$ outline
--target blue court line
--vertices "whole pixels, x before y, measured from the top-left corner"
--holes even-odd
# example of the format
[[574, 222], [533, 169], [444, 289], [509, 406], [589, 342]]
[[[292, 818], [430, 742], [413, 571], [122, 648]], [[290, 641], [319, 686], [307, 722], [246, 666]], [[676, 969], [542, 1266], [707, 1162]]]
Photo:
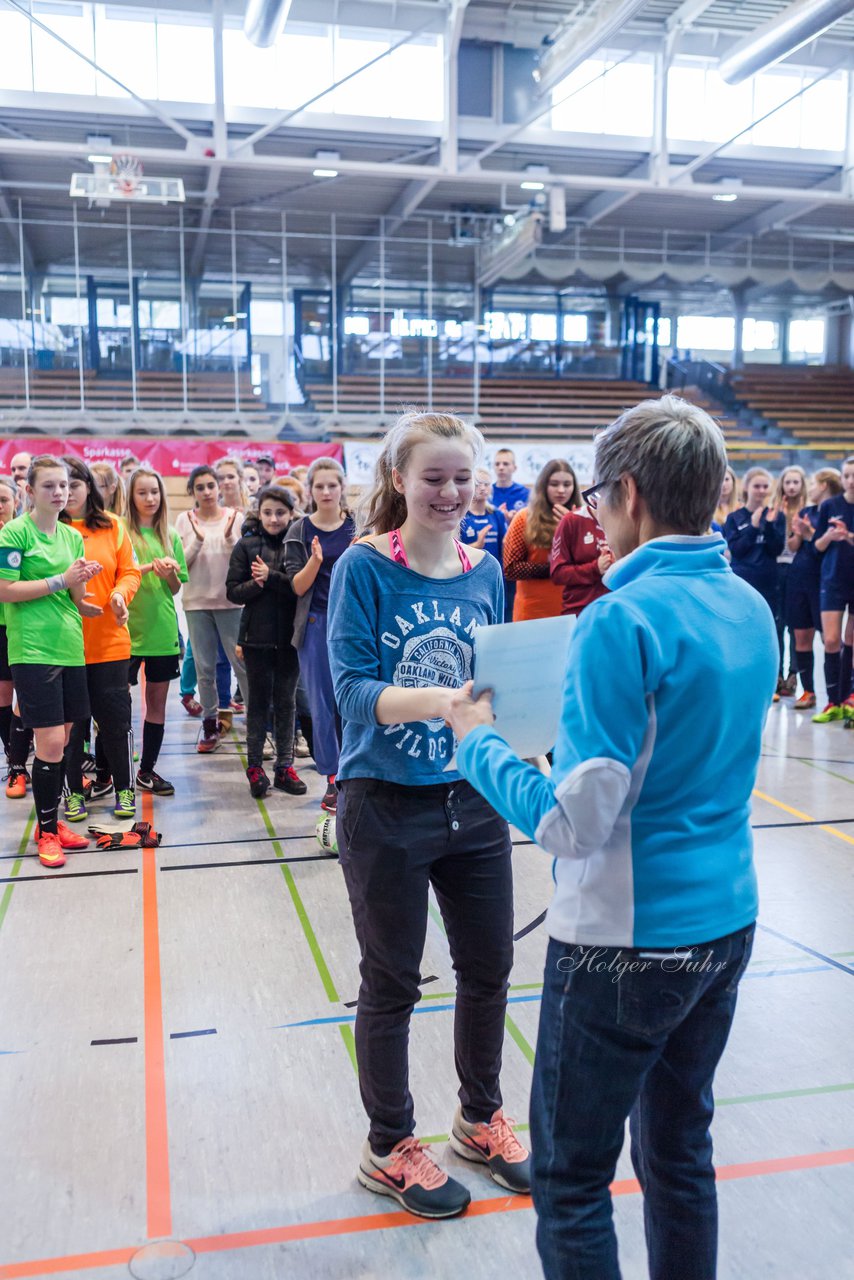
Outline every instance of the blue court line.
[[757, 929], [761, 930], [817, 959], [821, 960], [825, 965], [835, 968], [850, 975], [854, 976], [854, 968], [843, 964], [824, 954], [799, 942], [788, 936], [763, 924], [757, 923]]
[[[278, 1024], [271, 1029], [287, 1029], [328, 1024], [350, 1023], [355, 1022], [355, 1015], [338, 1015], [334, 1016], [306, 1020], [285, 1024]], [[443, 1004], [434, 1004], [418, 1006], [412, 1011], [414, 1015], [454, 1010], [455, 1003]], [[542, 998], [540, 992], [533, 995], [509, 997], [507, 1003], [516, 1003], [538, 1001]]]
[[785, 970], [773, 969], [766, 972], [748, 972], [744, 974], [742, 981], [753, 978], [760, 979], [779, 977], [787, 977], [802, 974], [828, 971], [828, 965], [824, 964]]

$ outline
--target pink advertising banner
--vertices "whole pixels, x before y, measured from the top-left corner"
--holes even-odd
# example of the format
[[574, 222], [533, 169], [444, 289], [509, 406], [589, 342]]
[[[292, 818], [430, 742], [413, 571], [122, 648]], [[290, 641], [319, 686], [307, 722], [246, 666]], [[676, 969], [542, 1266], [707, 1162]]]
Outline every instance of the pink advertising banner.
[[16, 453], [70, 455], [82, 458], [88, 464], [99, 461], [107, 461], [117, 468], [122, 459], [131, 452], [166, 477], [188, 475], [192, 468], [203, 463], [212, 464], [228, 454], [247, 462], [265, 454], [273, 457], [277, 473], [285, 473], [295, 466], [309, 465], [318, 457], [331, 457], [341, 462], [344, 456], [341, 444], [274, 441], [249, 442], [245, 440], [207, 440], [195, 438], [174, 438], [136, 437], [121, 440], [93, 437], [47, 438], [41, 437], [20, 437], [0, 440], [0, 474], [8, 474], [11, 459]]

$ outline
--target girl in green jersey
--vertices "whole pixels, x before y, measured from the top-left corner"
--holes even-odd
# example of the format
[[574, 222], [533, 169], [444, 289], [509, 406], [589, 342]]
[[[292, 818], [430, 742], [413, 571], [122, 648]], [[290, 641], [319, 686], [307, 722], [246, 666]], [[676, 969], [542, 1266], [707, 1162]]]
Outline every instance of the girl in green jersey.
[[42, 455], [31, 462], [26, 490], [32, 509], [0, 529], [0, 601], [5, 607], [10, 666], [22, 720], [34, 730], [35, 746], [32, 780], [38, 822], [36, 833], [41, 863], [54, 868], [65, 862], [64, 849], [88, 848], [88, 842], [58, 820], [57, 811], [62, 788], [62, 759], [72, 722], [90, 715], [84, 655], [81, 612], [92, 614], [93, 606], [87, 598], [86, 583], [102, 569], [99, 563], [85, 560], [83, 540], [79, 532], [58, 521], [68, 501], [69, 477], [64, 463], [49, 455]]

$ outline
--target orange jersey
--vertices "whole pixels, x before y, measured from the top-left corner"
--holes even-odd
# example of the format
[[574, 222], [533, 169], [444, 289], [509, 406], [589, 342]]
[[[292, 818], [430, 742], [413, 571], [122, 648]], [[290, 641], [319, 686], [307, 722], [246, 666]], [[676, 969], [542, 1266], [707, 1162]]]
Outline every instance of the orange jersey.
[[84, 647], [86, 663], [91, 664], [125, 659], [131, 656], [131, 642], [127, 624], [119, 628], [110, 605], [111, 594], [120, 592], [129, 606], [140, 585], [141, 574], [129, 535], [123, 523], [118, 517], [110, 515], [110, 528], [93, 530], [87, 529], [83, 520], [74, 520], [70, 523], [83, 536], [85, 559], [100, 562], [102, 571], [88, 582], [86, 589], [91, 603], [102, 607], [103, 613], [97, 617], [83, 618]]
[[550, 547], [530, 547], [525, 538], [527, 507], [513, 515], [504, 541], [503, 550], [505, 577], [516, 582], [513, 612], [513, 622], [560, 616], [562, 607], [562, 588], [550, 580], [549, 572]]

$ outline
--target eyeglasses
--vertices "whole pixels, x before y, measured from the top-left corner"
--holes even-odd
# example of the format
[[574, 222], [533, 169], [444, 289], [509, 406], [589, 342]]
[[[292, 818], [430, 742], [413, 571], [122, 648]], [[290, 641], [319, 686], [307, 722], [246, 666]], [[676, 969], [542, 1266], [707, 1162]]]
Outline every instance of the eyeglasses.
[[608, 482], [603, 481], [581, 492], [581, 498], [590, 511], [594, 512], [598, 509], [599, 501], [598, 495], [600, 490], [602, 490]]

